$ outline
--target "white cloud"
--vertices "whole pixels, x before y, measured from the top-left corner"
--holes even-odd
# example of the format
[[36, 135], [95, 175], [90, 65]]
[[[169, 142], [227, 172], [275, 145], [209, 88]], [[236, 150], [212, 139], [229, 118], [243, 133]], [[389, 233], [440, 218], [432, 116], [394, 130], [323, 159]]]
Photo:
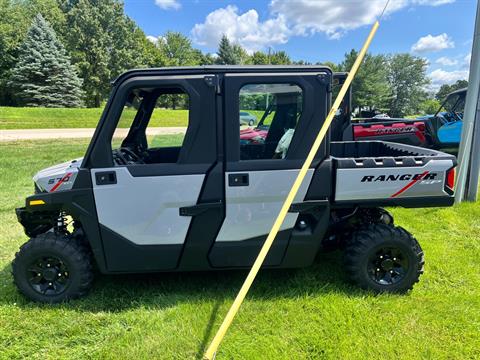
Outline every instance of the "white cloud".
[[[271, 0], [270, 7], [273, 14], [281, 15], [285, 17], [289, 25], [294, 31], [294, 33], [304, 35], [319, 32], [326, 33], [329, 38], [336, 39], [340, 37], [347, 31], [366, 25], [371, 24], [378, 18], [385, 6], [385, 0], [348, 0], [350, 1], [338, 0]], [[452, 2], [456, 0], [395, 0], [390, 2], [384, 14], [386, 15], [390, 14], [410, 6], [437, 6]]]
[[160, 43], [165, 43], [165, 38], [162, 36], [157, 36], [147, 35], [146, 38], [150, 41], [156, 45]]
[[471, 57], [471, 53], [467, 54], [463, 59], [464, 65], [463, 63], [464, 67], [469, 68], [470, 66]]
[[447, 57], [439, 57], [435, 62], [441, 65], [446, 66], [453, 66], [458, 64], [458, 62], [456, 59], [452, 59]]
[[179, 0], [155, 0], [155, 4], [164, 10], [177, 10], [181, 8], [181, 4], [177, 1]]
[[434, 36], [430, 34], [426, 36], [422, 37], [412, 46], [411, 51], [415, 53], [420, 53], [433, 52], [455, 47], [454, 46], [454, 43], [446, 33], [439, 34], [441, 35]]
[[414, 0], [412, 3], [420, 5], [434, 6], [438, 6], [455, 2], [455, 0]]
[[[287, 19], [295, 34], [300, 35], [312, 34], [318, 32], [325, 32], [329, 38], [334, 39], [341, 37], [346, 31], [354, 29], [367, 24], [372, 24], [381, 13], [385, 5], [385, 1], [381, 0], [372, 0], [368, 1], [360, 0], [343, 1], [333, 0], [324, 0], [320, 1], [308, 0], [271, 0], [270, 7], [273, 14], [282, 15]], [[387, 14], [394, 12], [404, 7], [408, 4], [409, 0], [397, 0], [391, 2], [386, 11]]]
[[431, 83], [428, 88], [432, 91], [437, 91], [441, 85], [446, 84], [451, 84], [459, 80], [463, 80], [468, 79], [469, 70], [464, 70], [446, 71], [442, 69], [437, 69], [428, 74], [431, 80]]
[[249, 52], [256, 51], [271, 45], [282, 44], [287, 42], [290, 32], [286, 24], [284, 17], [280, 15], [263, 22], [259, 21], [258, 11], [251, 9], [240, 15], [237, 6], [228, 5], [226, 8], [220, 8], [208, 14], [204, 22], [200, 24], [196, 24], [191, 32], [195, 43], [212, 48], [216, 48], [221, 38], [224, 34], [233, 42], [242, 45]]
[[156, 44], [158, 43], [158, 37], [153, 36], [151, 35], [147, 35], [146, 38], [153, 43]]
[[[270, 17], [264, 21], [259, 21], [258, 11], [251, 9], [240, 15], [237, 7], [230, 5], [224, 8], [220, 8], [208, 14], [204, 22], [195, 25], [191, 32], [195, 43], [216, 49], [222, 34], [226, 34], [232, 40], [239, 43], [250, 51], [264, 48], [270, 45], [281, 44], [287, 42], [290, 36], [299, 35], [305, 36], [319, 32], [325, 33], [330, 39], [338, 39], [346, 32], [362, 26], [372, 24], [381, 13], [385, 5], [385, 0], [271, 0], [269, 5], [270, 11]], [[388, 15], [407, 7], [422, 6], [437, 6], [453, 2], [455, 0], [395, 0], [390, 2], [385, 14]]]

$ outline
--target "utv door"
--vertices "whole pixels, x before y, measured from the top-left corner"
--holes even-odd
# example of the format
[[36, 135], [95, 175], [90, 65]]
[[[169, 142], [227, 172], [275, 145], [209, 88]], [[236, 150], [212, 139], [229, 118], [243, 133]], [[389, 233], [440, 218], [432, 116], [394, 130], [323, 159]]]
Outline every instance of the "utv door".
[[[141, 77], [130, 79], [119, 87], [95, 136], [90, 163], [95, 164], [109, 163], [109, 166], [92, 166], [91, 177], [105, 255], [108, 270], [128, 272], [169, 270], [178, 267], [189, 229], [193, 219], [219, 204], [223, 195], [221, 191], [208, 193], [208, 203], [201, 206], [196, 203], [205, 198], [205, 188], [210, 173], [216, 169], [217, 158], [216, 89], [213, 75], [199, 76]], [[175, 120], [182, 114], [188, 122], [185, 133], [162, 136], [150, 135], [161, 131], [157, 128]], [[112, 139], [116, 123], [125, 124], [131, 114], [135, 114], [127, 135]], [[180, 107], [188, 110], [163, 110], [164, 107]], [[210, 239], [202, 237], [210, 245], [215, 238], [213, 234]], [[224, 186], [220, 178], [219, 190]], [[116, 133], [121, 133], [123, 129], [117, 129]], [[223, 214], [215, 213], [220, 219]], [[206, 234], [210, 225], [206, 224]]]
[[[209, 257], [213, 267], [241, 267], [250, 266], [256, 257], [297, 175], [326, 114], [328, 97], [326, 93], [329, 88], [331, 74], [323, 73], [298, 73], [292, 74], [271, 73], [242, 75], [228, 74], [224, 78], [225, 94], [225, 146], [226, 150], [225, 201], [226, 209], [225, 218]], [[273, 266], [281, 265], [291, 238], [292, 230], [296, 225], [298, 214], [289, 213], [266, 259], [266, 265]], [[318, 159], [309, 171], [294, 201], [299, 202], [304, 201], [316, 164], [326, 156], [326, 148], [324, 143], [318, 155]], [[258, 126], [248, 127], [239, 124], [239, 112], [250, 114], [256, 117]]]

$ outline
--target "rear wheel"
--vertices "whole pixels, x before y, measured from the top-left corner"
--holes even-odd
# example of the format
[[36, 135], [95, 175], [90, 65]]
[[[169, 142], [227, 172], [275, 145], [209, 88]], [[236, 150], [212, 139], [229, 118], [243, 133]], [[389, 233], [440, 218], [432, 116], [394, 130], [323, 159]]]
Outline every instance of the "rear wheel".
[[417, 240], [403, 228], [382, 224], [375, 224], [354, 232], [346, 245], [345, 258], [346, 271], [350, 279], [364, 289], [379, 292], [396, 292], [401, 293], [412, 289], [414, 284], [419, 281], [419, 277], [423, 273], [424, 259], [423, 252]]
[[92, 262], [89, 250], [84, 244], [73, 238], [48, 232], [31, 239], [21, 247], [12, 264], [14, 282], [22, 294], [34, 301], [50, 303], [56, 303], [71, 299], [77, 298], [86, 294], [90, 288], [93, 280]]
[[249, 126], [253, 126], [254, 124], [254, 120], [249, 120], [248, 124]]

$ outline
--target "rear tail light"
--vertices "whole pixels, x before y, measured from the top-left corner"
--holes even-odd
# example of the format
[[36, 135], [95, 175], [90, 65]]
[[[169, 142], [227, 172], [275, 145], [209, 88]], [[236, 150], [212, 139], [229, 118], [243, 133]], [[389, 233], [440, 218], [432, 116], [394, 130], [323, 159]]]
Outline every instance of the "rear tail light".
[[415, 122], [414, 125], [418, 130], [423, 132], [424, 130], [425, 132], [425, 124], [422, 122]]
[[447, 171], [446, 184], [447, 188], [454, 190], [455, 182], [455, 167], [454, 167]]

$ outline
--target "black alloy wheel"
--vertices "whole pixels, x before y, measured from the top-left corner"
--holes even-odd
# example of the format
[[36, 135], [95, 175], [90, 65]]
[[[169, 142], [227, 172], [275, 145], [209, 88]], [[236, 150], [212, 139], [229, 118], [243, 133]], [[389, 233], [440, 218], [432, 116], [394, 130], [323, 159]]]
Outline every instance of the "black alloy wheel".
[[70, 276], [68, 267], [63, 260], [55, 256], [41, 256], [33, 261], [27, 269], [27, 277], [30, 285], [37, 293], [44, 295], [58, 295], [64, 292], [70, 284]]
[[372, 224], [353, 232], [345, 247], [345, 267], [350, 280], [366, 290], [377, 292], [387, 292], [402, 293], [412, 289], [415, 283], [419, 281], [419, 277], [423, 273], [424, 259], [423, 251], [415, 238], [403, 228], [385, 224]]
[[52, 232], [47, 232], [31, 239], [23, 245], [17, 253], [12, 263], [12, 271], [14, 283], [22, 294], [34, 301], [49, 303], [57, 303], [80, 297], [87, 293], [93, 283], [93, 269], [91, 252], [86, 241], [66, 235], [56, 234]]
[[389, 246], [382, 246], [370, 256], [368, 263], [368, 268], [367, 270], [371, 280], [381, 285], [391, 285], [400, 282], [405, 276], [408, 271], [409, 265], [408, 257], [403, 252], [401, 248]]

